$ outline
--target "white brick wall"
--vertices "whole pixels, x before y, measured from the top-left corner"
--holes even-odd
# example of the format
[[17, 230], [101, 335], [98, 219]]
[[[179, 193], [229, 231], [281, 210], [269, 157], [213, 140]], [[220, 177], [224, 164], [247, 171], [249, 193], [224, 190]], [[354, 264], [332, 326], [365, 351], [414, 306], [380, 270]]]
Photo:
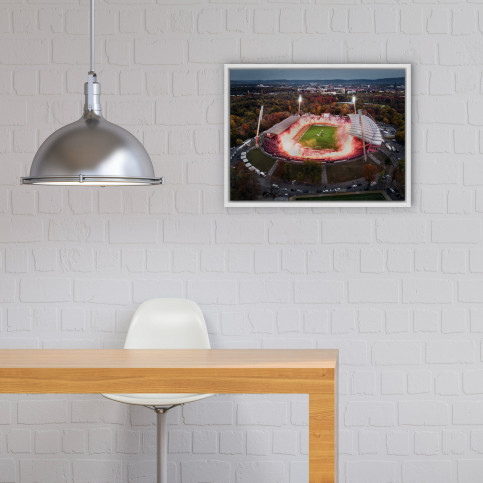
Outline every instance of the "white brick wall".
[[[146, 144], [158, 174], [167, 177], [164, 187], [96, 189], [29, 188], [18, 186], [18, 177], [27, 173], [34, 151], [50, 132], [80, 115], [88, 60], [87, 3], [79, 0], [8, 0], [0, 2], [0, 348], [121, 348], [132, 313], [140, 302], [151, 297], [176, 296], [193, 298], [204, 310], [214, 348], [340, 348], [340, 465], [341, 483], [474, 483], [481, 480], [483, 444], [483, 310], [483, 262], [481, 214], [483, 210], [483, 114], [481, 79], [483, 10], [476, 2], [449, 0], [439, 5], [431, 1], [301, 0], [99, 0], [96, 49], [106, 117], [128, 128]], [[413, 62], [413, 166], [414, 206], [409, 209], [320, 209], [306, 210], [224, 209], [222, 205], [222, 64], [226, 62]], [[155, 416], [145, 408], [132, 408], [91, 395], [10, 395], [0, 400], [0, 483], [154, 482]], [[307, 397], [295, 396], [222, 396], [176, 409], [169, 415], [170, 483], [302, 483], [308, 481]]]

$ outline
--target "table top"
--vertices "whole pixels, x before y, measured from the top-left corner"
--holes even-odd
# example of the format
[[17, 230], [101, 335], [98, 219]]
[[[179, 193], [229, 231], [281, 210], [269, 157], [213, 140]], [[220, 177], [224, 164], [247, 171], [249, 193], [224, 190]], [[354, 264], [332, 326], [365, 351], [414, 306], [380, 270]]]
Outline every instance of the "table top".
[[7, 349], [0, 351], [0, 393], [171, 393], [314, 393], [332, 392], [336, 377], [338, 350], [173, 350], [94, 349], [52, 350], [36, 349], [32, 350]]
[[96, 349], [56, 349], [52, 350], [36, 349], [5, 349], [0, 351], [0, 369], [7, 368], [140, 368], [221, 368], [242, 369], [268, 368], [292, 368], [297, 369], [336, 368], [338, 350], [280, 350], [276, 349], [244, 350], [214, 350], [187, 349], [182, 350]]

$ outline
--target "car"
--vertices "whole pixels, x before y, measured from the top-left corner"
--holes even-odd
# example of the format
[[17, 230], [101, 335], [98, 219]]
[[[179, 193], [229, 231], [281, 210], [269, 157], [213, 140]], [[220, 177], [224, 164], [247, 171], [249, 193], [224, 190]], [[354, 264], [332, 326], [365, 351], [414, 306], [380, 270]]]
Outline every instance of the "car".
[[334, 189], [336, 190], [334, 191], [340, 191], [341, 188], [339, 187]]
[[329, 191], [330, 190], [327, 189], [323, 190], [323, 193], [328, 193]]
[[359, 185], [355, 184], [354, 184], [350, 187], [355, 188]]
[[275, 184], [272, 184], [272, 188], [275, 188], [279, 189], [279, 185]]
[[308, 190], [303, 190], [303, 193], [307, 194], [308, 192]]
[[292, 180], [291, 183], [292, 185], [296, 183], [296, 180]]
[[302, 193], [302, 190], [298, 189], [297, 188], [296, 193]]
[[318, 189], [317, 191], [316, 189], [316, 193], [320, 193], [318, 194], [322, 193], [322, 190]]

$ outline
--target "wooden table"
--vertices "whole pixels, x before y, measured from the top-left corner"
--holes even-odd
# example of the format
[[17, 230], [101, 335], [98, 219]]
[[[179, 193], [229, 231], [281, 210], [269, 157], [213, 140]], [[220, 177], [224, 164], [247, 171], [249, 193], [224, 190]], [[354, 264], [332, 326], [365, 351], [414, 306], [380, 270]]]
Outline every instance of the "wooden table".
[[334, 350], [120, 350], [0, 350], [0, 393], [211, 393], [305, 393], [309, 394], [309, 483], [337, 483], [338, 452], [337, 447], [338, 420], [337, 365], [338, 351]]

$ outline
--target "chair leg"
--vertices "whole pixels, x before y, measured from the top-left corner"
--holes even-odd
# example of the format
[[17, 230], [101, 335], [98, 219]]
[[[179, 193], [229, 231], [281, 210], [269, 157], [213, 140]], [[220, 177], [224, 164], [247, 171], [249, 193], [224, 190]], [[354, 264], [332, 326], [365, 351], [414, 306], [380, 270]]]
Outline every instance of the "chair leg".
[[156, 409], [157, 417], [157, 483], [168, 483], [167, 472], [168, 467], [167, 464], [167, 451], [168, 435], [166, 419], [166, 410], [162, 409]]

